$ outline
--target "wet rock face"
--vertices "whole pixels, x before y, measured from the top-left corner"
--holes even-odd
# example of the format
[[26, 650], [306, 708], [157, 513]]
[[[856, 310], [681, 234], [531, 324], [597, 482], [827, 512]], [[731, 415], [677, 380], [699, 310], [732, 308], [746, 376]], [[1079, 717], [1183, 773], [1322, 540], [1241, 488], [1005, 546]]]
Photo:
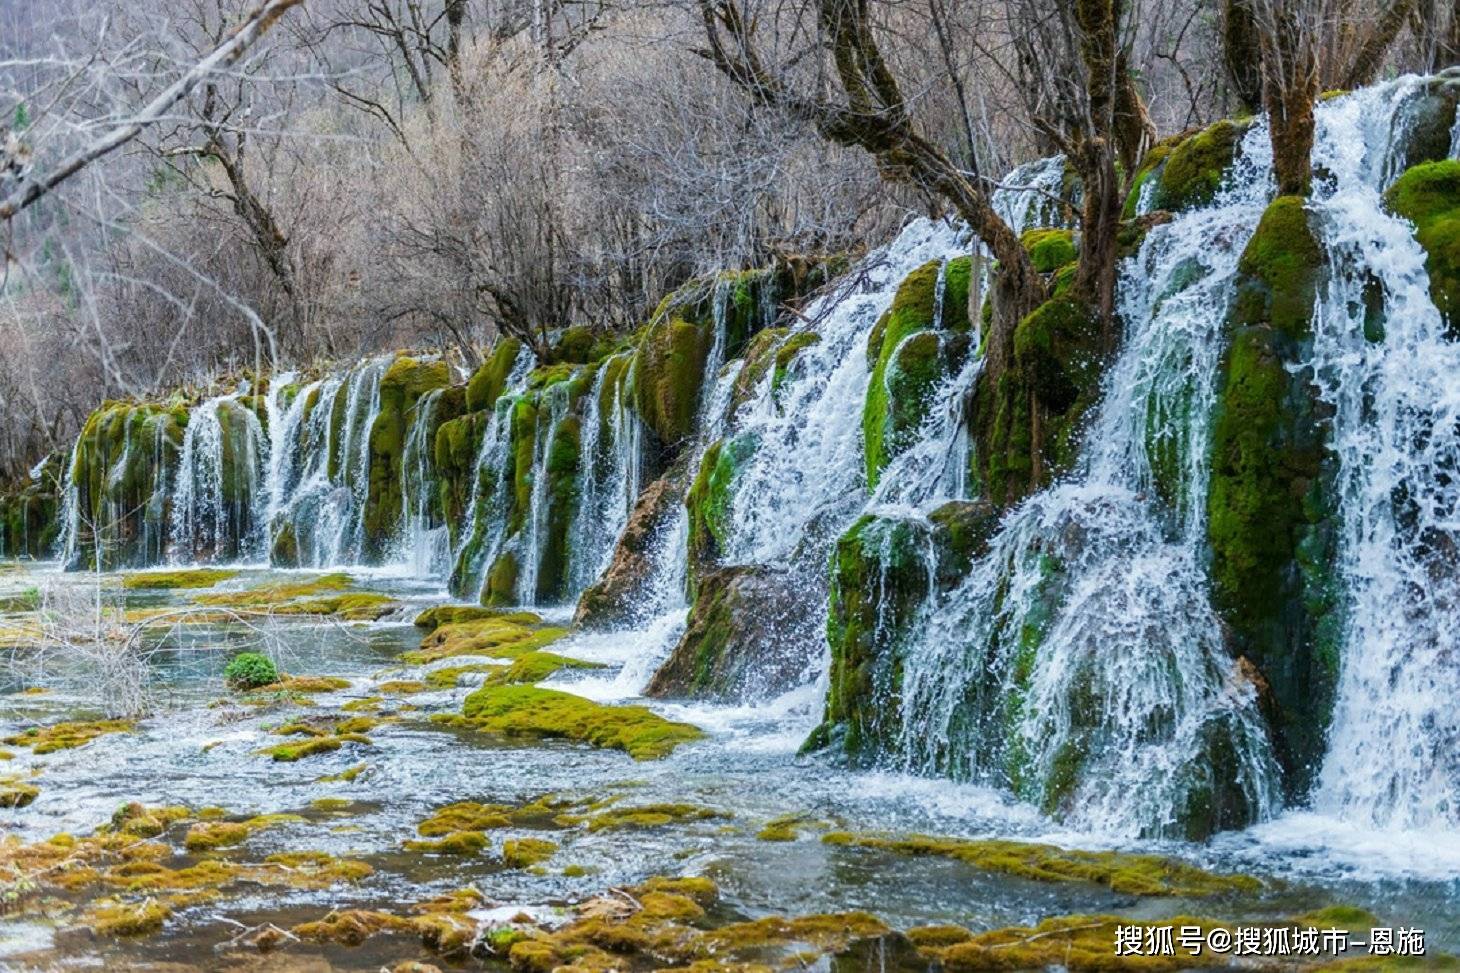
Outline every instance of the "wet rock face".
[[653, 548], [683, 502], [685, 487], [682, 475], [670, 474], [655, 481], [640, 495], [628, 522], [616, 545], [610, 566], [598, 581], [585, 590], [579, 601], [574, 618], [575, 625], [603, 629], [625, 625], [636, 620], [635, 608], [642, 600], [654, 566]]
[[1312, 307], [1322, 273], [1322, 253], [1300, 199], [1282, 196], [1272, 202], [1242, 256], [1237, 294], [1228, 322], [1228, 349], [1223, 361], [1212, 441], [1208, 536], [1211, 547], [1213, 601], [1229, 627], [1235, 652], [1248, 658], [1270, 683], [1275, 740], [1293, 792], [1302, 793], [1321, 755], [1337, 677], [1339, 613], [1332, 595], [1331, 567], [1334, 538], [1332, 482], [1334, 459], [1328, 446], [1330, 420], [1309, 372], [1302, 367], [1312, 353]]
[[734, 566], [711, 571], [702, 576], [685, 632], [669, 658], [655, 674], [644, 694], [655, 698], [691, 698], [725, 703], [772, 698], [797, 686], [805, 679], [814, 640], [807, 637], [816, 626], [819, 601], [806, 598], [792, 574], [760, 566]]

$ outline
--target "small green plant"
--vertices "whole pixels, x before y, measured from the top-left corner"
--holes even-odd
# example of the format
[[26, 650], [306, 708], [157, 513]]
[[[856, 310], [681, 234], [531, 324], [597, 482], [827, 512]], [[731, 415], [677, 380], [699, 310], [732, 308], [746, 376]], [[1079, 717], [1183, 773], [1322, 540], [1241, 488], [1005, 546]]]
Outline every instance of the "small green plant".
[[252, 689], [271, 684], [279, 681], [279, 674], [273, 661], [263, 654], [255, 652], [244, 652], [231, 659], [225, 669], [224, 674], [227, 684], [234, 689]]

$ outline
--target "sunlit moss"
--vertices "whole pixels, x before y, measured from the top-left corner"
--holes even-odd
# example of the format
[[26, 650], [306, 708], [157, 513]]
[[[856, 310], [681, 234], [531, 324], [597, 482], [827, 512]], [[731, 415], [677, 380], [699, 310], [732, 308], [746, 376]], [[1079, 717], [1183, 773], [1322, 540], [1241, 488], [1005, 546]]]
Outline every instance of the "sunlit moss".
[[1256, 878], [1239, 874], [1216, 874], [1167, 857], [1109, 851], [1068, 850], [1051, 845], [996, 839], [980, 840], [912, 835], [898, 838], [834, 831], [821, 839], [828, 844], [878, 849], [911, 856], [936, 856], [956, 859], [977, 868], [1047, 882], [1091, 882], [1124, 894], [1160, 896], [1201, 896], [1219, 893], [1254, 893], [1262, 887]]
[[490, 686], [473, 692], [466, 700], [462, 717], [456, 719], [486, 732], [508, 736], [559, 737], [607, 748], [623, 750], [636, 760], [655, 759], [666, 756], [679, 745], [702, 738], [702, 731], [689, 724], [669, 721], [642, 706], [608, 706], [560, 691], [524, 686]]
[[4, 738], [3, 742], [10, 745], [28, 747], [37, 755], [41, 755], [82, 746], [103, 735], [131, 731], [135, 724], [129, 720], [99, 720], [78, 722], [61, 722], [45, 726], [33, 726], [21, 732]]
[[535, 838], [521, 838], [504, 841], [501, 857], [504, 863], [510, 868], [524, 868], [541, 863], [552, 857], [558, 849], [558, 844], [548, 840]]
[[452, 831], [436, 839], [411, 839], [404, 842], [404, 847], [409, 851], [437, 854], [466, 855], [476, 854], [484, 850], [490, 843], [482, 831]]
[[130, 573], [123, 576], [122, 585], [124, 589], [157, 590], [192, 589], [209, 588], [238, 576], [239, 570], [211, 568], [192, 568], [177, 570]]

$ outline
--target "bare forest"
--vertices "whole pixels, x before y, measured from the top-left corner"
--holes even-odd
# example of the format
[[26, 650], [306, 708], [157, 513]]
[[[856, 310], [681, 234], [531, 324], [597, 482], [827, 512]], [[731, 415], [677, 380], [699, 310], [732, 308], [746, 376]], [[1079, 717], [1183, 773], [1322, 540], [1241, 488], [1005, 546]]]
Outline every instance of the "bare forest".
[[967, 221], [999, 267], [989, 367], [997, 368], [1005, 325], [1043, 300], [1042, 283], [988, 197], [1016, 163], [1061, 151], [1082, 183], [1080, 289], [1110, 316], [1120, 206], [1140, 157], [1158, 140], [1224, 117], [1269, 111], [1281, 191], [1306, 191], [1313, 102], [1325, 91], [1454, 63], [1460, 7], [1445, 0], [278, 0], [0, 0], [0, 414], [0, 480], [10, 479], [68, 440], [99, 401], [237, 381], [245, 372], [326, 363], [393, 348], [441, 349], [469, 366], [498, 332], [543, 349], [549, 333], [571, 323], [619, 333], [642, 325], [664, 293], [698, 273], [867, 248], [882, 242], [911, 215], [948, 213]]

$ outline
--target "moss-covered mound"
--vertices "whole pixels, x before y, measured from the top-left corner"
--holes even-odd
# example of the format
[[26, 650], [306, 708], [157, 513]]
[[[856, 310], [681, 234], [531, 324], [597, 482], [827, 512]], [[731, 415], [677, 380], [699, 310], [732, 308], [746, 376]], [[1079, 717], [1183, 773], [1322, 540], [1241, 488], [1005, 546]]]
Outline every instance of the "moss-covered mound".
[[1234, 160], [1249, 123], [1222, 120], [1186, 138], [1169, 151], [1161, 168], [1154, 205], [1156, 209], [1181, 210], [1201, 206], [1211, 201]]
[[1413, 166], [1401, 175], [1385, 193], [1384, 202], [1392, 212], [1414, 224], [1416, 238], [1426, 253], [1426, 271], [1429, 278], [1431, 297], [1446, 322], [1452, 337], [1460, 337], [1460, 161], [1446, 159]]
[[55, 450], [23, 479], [0, 488], [0, 558], [22, 558], [41, 559], [55, 555], [60, 531], [61, 491], [69, 455], [65, 450]]
[[466, 621], [442, 624], [423, 637], [420, 648], [403, 654], [404, 661], [414, 664], [427, 664], [451, 657], [477, 655], [506, 659], [515, 659], [546, 647], [566, 634], [566, 629], [542, 625], [542, 618], [530, 613], [523, 612], [511, 614], [499, 613]]
[[185, 404], [107, 402], [88, 417], [75, 445], [71, 476], [76, 495], [78, 529], [71, 568], [100, 566], [107, 570], [161, 562], [167, 540], [162, 526], [170, 515], [171, 491], [168, 487], [177, 464], [189, 415]]
[[894, 837], [833, 831], [822, 837], [823, 843], [883, 850], [910, 856], [935, 856], [952, 858], [981, 869], [1044, 882], [1085, 882], [1105, 886], [1118, 893], [1143, 896], [1195, 897], [1219, 894], [1253, 894], [1262, 888], [1260, 881], [1247, 875], [1213, 873], [1178, 860], [1160, 856], [1107, 851], [1068, 850], [1051, 845], [998, 839], [978, 840], [917, 835]]
[[1338, 614], [1334, 587], [1331, 464], [1327, 449], [1328, 419], [1305, 365], [1311, 350], [1311, 313], [1322, 270], [1322, 252], [1300, 198], [1280, 197], [1269, 206], [1240, 260], [1237, 293], [1227, 325], [1229, 346], [1222, 363], [1213, 432], [1208, 506], [1214, 600], [1231, 629], [1236, 649], [1261, 669], [1276, 707], [1277, 741], [1291, 787], [1303, 788], [1321, 754], [1338, 666]]
[[506, 388], [509, 377], [522, 351], [522, 343], [515, 338], [505, 337], [497, 342], [485, 361], [472, 375], [467, 384], [465, 406], [468, 412], [490, 411]]
[[868, 486], [874, 489], [888, 462], [912, 444], [928, 415], [937, 386], [958, 368], [969, 349], [969, 320], [967, 310], [971, 264], [970, 258], [959, 258], [945, 263], [931, 260], [908, 275], [899, 287], [891, 306], [869, 334], [867, 353], [870, 375], [863, 410], [863, 444]]
[[131, 590], [165, 590], [210, 588], [235, 577], [241, 572], [233, 569], [192, 568], [188, 569], [134, 573], [129, 573], [123, 577], [123, 588]]
[[692, 725], [665, 720], [644, 706], [607, 706], [563, 692], [524, 686], [486, 686], [467, 697], [460, 721], [486, 732], [508, 736], [563, 738], [600, 747], [623, 750], [636, 760], [657, 759], [666, 756], [680, 745], [701, 738], [702, 732]]

